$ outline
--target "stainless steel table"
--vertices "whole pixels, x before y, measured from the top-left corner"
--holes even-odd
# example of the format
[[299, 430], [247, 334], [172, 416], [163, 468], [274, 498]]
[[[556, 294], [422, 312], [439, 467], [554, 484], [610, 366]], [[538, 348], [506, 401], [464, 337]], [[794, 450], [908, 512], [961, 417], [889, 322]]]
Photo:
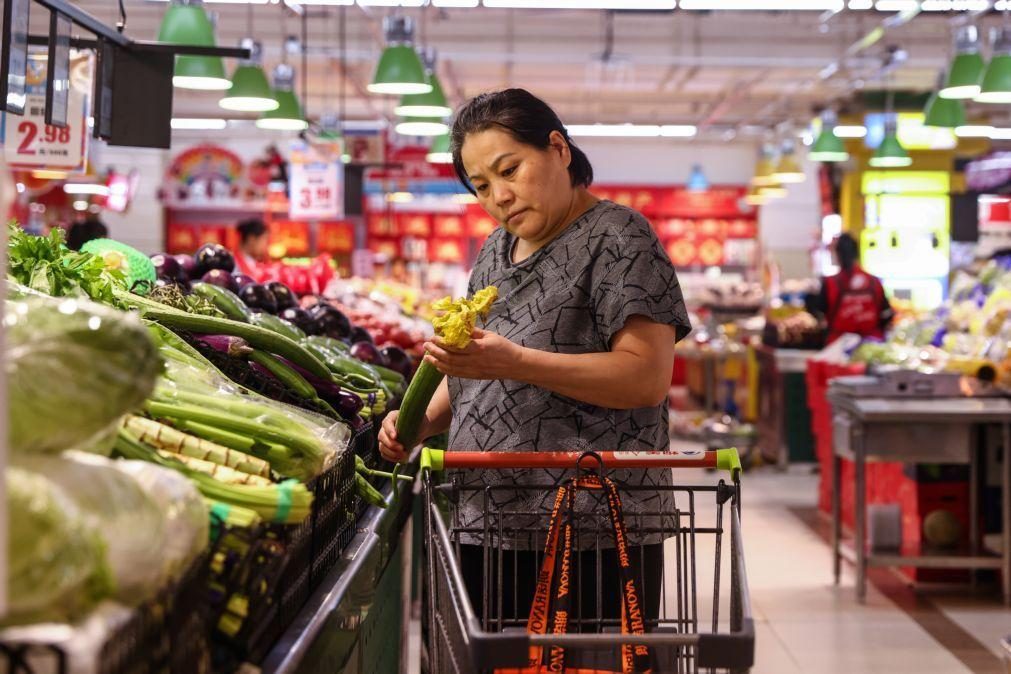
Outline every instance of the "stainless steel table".
[[[866, 594], [866, 570], [869, 565], [932, 568], [997, 569], [1001, 571], [1004, 603], [1011, 606], [1011, 401], [1003, 398], [956, 398], [922, 399], [866, 398], [850, 396], [829, 388], [828, 398], [833, 407], [834, 456], [832, 466], [832, 539], [834, 580], [839, 583], [842, 556], [841, 487], [841, 462], [843, 458], [853, 460], [855, 469], [855, 538], [856, 592], [859, 601], [864, 601]], [[866, 537], [866, 465], [867, 461], [894, 461], [918, 463], [966, 463], [970, 465], [970, 550], [968, 555], [915, 555], [868, 553]], [[999, 557], [982, 553], [978, 513], [980, 478], [978, 447], [971, 442], [972, 433], [985, 426], [1000, 426], [1003, 447], [1002, 485], [1002, 549]]]

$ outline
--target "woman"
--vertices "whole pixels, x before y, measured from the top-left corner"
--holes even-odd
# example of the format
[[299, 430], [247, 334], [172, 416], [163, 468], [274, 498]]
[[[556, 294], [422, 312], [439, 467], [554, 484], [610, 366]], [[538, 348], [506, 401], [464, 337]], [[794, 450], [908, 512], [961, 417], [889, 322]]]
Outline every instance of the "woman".
[[238, 271], [253, 277], [258, 265], [267, 259], [269, 240], [269, 231], [262, 219], [252, 218], [240, 222], [236, 228], [240, 237], [239, 249], [236, 253], [235, 258]]
[[[470, 278], [469, 293], [495, 284], [500, 295], [482, 329], [475, 330], [473, 343], [463, 350], [448, 348], [437, 339], [425, 344], [427, 360], [447, 375], [427, 410], [419, 438], [449, 431], [449, 449], [501, 451], [604, 450], [665, 450], [669, 449], [667, 398], [676, 342], [691, 330], [675, 271], [645, 217], [630, 209], [595, 197], [588, 191], [594, 173], [586, 156], [572, 142], [559, 118], [547, 104], [520, 88], [477, 96], [458, 111], [452, 134], [453, 162], [460, 180], [501, 225], [483, 245]], [[537, 558], [508, 555], [505, 562], [534, 570], [518, 574], [517, 606], [500, 606], [500, 612], [521, 619], [530, 605]], [[471, 472], [464, 477], [470, 485], [544, 484], [545, 476], [531, 471]], [[673, 511], [670, 493], [647, 490], [623, 494], [624, 512]], [[460, 555], [472, 597], [480, 610], [481, 547], [464, 544]], [[670, 485], [670, 470], [608, 471], [619, 485]], [[396, 412], [387, 416], [380, 434], [381, 452], [389, 460], [404, 461], [409, 450], [396, 440]], [[646, 577], [659, 578], [663, 546], [654, 536], [633, 555]], [[616, 563], [604, 559], [605, 614], [617, 616]], [[459, 503], [460, 521], [464, 526], [482, 521], [482, 495]], [[537, 509], [555, 496], [544, 492], [541, 501], [513, 505], [517, 495], [496, 491], [497, 504], [514, 510]], [[528, 548], [522, 541], [503, 541], [503, 547]], [[588, 579], [582, 588], [594, 595], [594, 583]], [[469, 536], [463, 543], [480, 543], [479, 536]], [[506, 579], [518, 571], [505, 569]]]

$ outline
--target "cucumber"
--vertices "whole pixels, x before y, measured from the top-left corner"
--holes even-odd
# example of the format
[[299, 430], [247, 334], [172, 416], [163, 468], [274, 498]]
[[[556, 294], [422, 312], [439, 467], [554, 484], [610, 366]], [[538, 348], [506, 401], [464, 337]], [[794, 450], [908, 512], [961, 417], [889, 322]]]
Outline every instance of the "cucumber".
[[321, 406], [336, 417], [340, 416], [330, 405], [318, 397], [317, 391], [304, 377], [287, 364], [272, 354], [259, 350], [255, 350], [248, 356], [249, 360], [260, 365], [268, 371], [288, 389], [299, 397], [317, 404]]
[[249, 321], [253, 324], [275, 332], [298, 342], [306, 338], [305, 333], [296, 326], [288, 321], [264, 312], [252, 312]]
[[255, 325], [230, 320], [183, 313], [172, 310], [165, 311], [152, 309], [142, 310], [143, 317], [157, 322], [169, 328], [179, 328], [199, 334], [223, 334], [241, 337], [254, 347], [283, 357], [314, 375], [326, 380], [332, 379], [330, 368], [323, 362], [292, 339]]
[[397, 421], [396, 428], [398, 441], [409, 451], [422, 439], [417, 437], [428, 406], [444, 376], [437, 368], [426, 361], [422, 361], [404, 396]]
[[306, 338], [309, 342], [317, 346], [339, 354], [347, 354], [350, 350], [350, 346], [339, 340], [320, 335], [313, 335]]
[[198, 282], [191, 285], [193, 292], [209, 301], [228, 318], [241, 322], [249, 322], [249, 318], [252, 313], [245, 304], [236, 294], [225, 288], [207, 283]]
[[401, 373], [385, 367], [383, 366], [373, 364], [371, 366], [379, 375], [382, 380], [394, 387], [406, 385], [406, 380]]

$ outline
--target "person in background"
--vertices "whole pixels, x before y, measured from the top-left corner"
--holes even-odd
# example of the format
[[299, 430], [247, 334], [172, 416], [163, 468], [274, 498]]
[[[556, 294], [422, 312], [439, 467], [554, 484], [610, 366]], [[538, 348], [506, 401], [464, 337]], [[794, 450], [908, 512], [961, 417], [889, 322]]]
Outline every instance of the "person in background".
[[843, 233], [836, 240], [834, 250], [840, 272], [823, 280], [819, 294], [807, 298], [807, 308], [810, 313], [825, 316], [828, 329], [827, 343], [833, 342], [844, 334], [851, 333], [882, 340], [894, 314], [880, 279], [864, 271], [859, 265], [859, 247], [857, 241], [849, 234]]
[[269, 235], [268, 228], [260, 218], [251, 218], [238, 223], [237, 228], [240, 238], [239, 248], [235, 255], [236, 265], [240, 272], [255, 277], [253, 273], [259, 264], [268, 258]]
[[87, 217], [82, 221], [75, 222], [68, 230], [66, 244], [71, 250], [78, 251], [89, 241], [96, 239], [107, 238], [109, 233], [107, 226], [94, 214], [89, 213]]
[[406, 259], [400, 256], [392, 258], [390, 265], [390, 278], [394, 281], [403, 284], [408, 284], [410, 280], [408, 273], [408, 267]]

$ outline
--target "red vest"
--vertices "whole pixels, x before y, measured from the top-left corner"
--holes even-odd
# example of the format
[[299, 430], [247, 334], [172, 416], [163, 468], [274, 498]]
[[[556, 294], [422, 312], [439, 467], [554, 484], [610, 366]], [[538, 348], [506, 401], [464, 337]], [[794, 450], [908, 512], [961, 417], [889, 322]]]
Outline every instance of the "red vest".
[[848, 333], [854, 333], [866, 337], [884, 338], [884, 333], [881, 323], [881, 314], [885, 305], [885, 298], [883, 286], [879, 280], [856, 266], [852, 269], [825, 279], [827, 300], [828, 342], [832, 342], [842, 335]]

